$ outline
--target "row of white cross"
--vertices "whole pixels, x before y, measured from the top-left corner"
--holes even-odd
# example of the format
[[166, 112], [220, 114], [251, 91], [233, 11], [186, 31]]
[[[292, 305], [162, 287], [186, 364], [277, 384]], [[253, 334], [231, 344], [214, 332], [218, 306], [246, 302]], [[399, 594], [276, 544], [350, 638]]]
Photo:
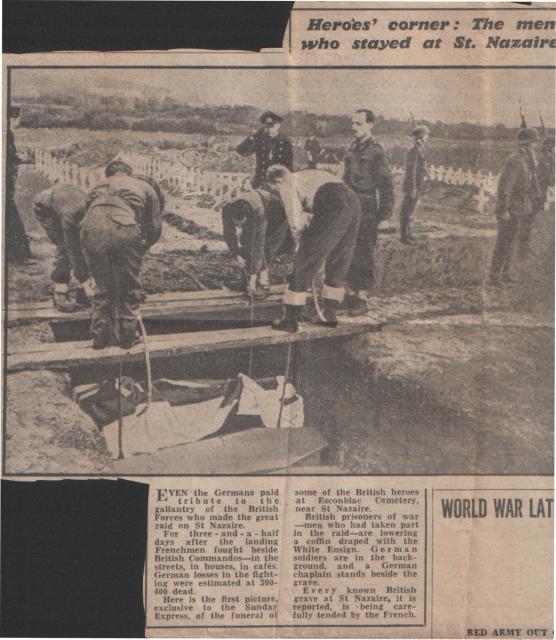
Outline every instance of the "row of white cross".
[[[219, 199], [233, 199], [245, 186], [251, 174], [243, 172], [219, 172], [204, 170], [194, 167], [187, 167], [178, 162], [166, 160], [145, 154], [126, 152], [117, 156], [132, 166], [136, 173], [151, 176], [159, 181], [166, 180], [166, 187], [171, 193], [175, 190], [187, 196], [209, 195]], [[468, 185], [476, 188], [475, 202], [480, 213], [484, 213], [490, 201], [495, 197], [499, 176], [490, 172], [486, 173], [441, 166], [428, 165], [428, 177], [430, 181], [459, 186]], [[63, 158], [56, 158], [51, 151], [37, 149], [35, 153], [36, 167], [50, 180], [77, 185], [87, 191], [104, 178], [103, 169], [82, 167]], [[319, 165], [336, 174], [341, 172], [342, 164]], [[546, 205], [549, 209], [554, 203], [554, 187], [549, 187]], [[393, 166], [393, 172], [399, 174], [404, 172], [403, 166]]]

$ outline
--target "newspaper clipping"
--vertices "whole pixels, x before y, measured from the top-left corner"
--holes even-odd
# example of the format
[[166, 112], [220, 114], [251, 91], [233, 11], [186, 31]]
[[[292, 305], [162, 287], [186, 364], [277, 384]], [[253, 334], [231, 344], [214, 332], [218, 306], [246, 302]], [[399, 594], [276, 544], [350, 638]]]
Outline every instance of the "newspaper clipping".
[[281, 48], [254, 53], [193, 51], [11, 55], [4, 58], [4, 306], [5, 340], [3, 478], [25, 481], [47, 478], [124, 478], [149, 484], [148, 541], [144, 575], [145, 634], [150, 637], [553, 638], [554, 179], [556, 4], [363, 3], [295, 3]]

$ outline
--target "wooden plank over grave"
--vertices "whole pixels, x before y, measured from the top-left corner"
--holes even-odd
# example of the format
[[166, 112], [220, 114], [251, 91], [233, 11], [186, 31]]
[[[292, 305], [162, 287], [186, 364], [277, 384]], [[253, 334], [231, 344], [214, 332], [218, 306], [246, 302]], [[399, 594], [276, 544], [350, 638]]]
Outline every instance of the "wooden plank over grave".
[[[206, 290], [189, 292], [170, 292], [148, 295], [147, 299], [140, 307], [141, 316], [145, 319], [161, 319], [166, 317], [195, 320], [227, 318], [231, 319], [250, 313], [250, 302], [246, 295], [240, 292], [225, 290]], [[54, 308], [52, 300], [37, 302], [24, 302], [8, 305], [8, 326], [29, 323], [36, 321], [49, 321], [69, 323], [87, 320], [90, 318], [90, 309], [85, 309], [72, 313], [64, 313]], [[275, 285], [271, 287], [269, 297], [255, 303], [256, 317], [258, 317], [258, 312], [267, 309], [273, 309], [280, 305], [285, 285]]]
[[[299, 331], [294, 334], [273, 330], [271, 326], [159, 335], [149, 337], [149, 351], [151, 359], [169, 358], [216, 351], [289, 344], [313, 340], [350, 337], [381, 330], [383, 324], [371, 323], [342, 322], [335, 328], [309, 324], [302, 324]], [[116, 346], [94, 351], [91, 341], [87, 341], [52, 343], [42, 343], [31, 345], [24, 349], [11, 350], [8, 344], [7, 373], [28, 370], [56, 369], [61, 370], [102, 365], [115, 365], [119, 363], [141, 362], [144, 358], [144, 349], [141, 343], [126, 351]]]

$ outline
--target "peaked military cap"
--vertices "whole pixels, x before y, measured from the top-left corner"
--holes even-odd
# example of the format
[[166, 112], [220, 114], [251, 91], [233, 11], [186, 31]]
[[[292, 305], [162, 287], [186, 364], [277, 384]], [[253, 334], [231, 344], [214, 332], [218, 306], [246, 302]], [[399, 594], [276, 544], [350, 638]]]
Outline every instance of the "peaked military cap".
[[275, 113], [270, 111], [266, 111], [261, 115], [260, 120], [261, 124], [272, 124], [282, 122], [283, 118]]
[[413, 129], [412, 135], [416, 138], [421, 138], [425, 135], [429, 134], [430, 136], [430, 131], [428, 127], [425, 125], [419, 125]]
[[517, 141], [523, 143], [536, 142], [538, 139], [538, 134], [536, 129], [527, 128], [523, 128], [518, 131], [517, 137]]

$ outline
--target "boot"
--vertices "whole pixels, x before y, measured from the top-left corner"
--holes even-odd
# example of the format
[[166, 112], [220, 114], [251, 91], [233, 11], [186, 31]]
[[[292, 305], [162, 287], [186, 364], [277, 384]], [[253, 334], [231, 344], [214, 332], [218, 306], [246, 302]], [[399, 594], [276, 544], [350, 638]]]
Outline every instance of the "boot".
[[281, 319], [274, 320], [272, 323], [272, 328], [279, 331], [285, 331], [291, 333], [296, 333], [298, 330], [302, 307], [290, 305], [283, 305], [283, 315]]
[[122, 349], [127, 350], [131, 349], [134, 345], [138, 344], [141, 340], [140, 336], [135, 329], [130, 330], [122, 330], [120, 337], [119, 344]]
[[402, 235], [400, 241], [404, 244], [412, 246], [417, 244], [416, 240], [415, 239], [410, 233], [407, 233]]
[[515, 283], [516, 279], [511, 276], [508, 270], [504, 272], [503, 271], [500, 277], [500, 280], [505, 283]]
[[68, 296], [67, 292], [54, 292], [53, 301], [54, 307], [59, 311], [66, 313], [73, 313], [78, 311], [81, 307], [75, 302], [71, 300]]
[[349, 297], [349, 299], [347, 295], [344, 299], [343, 307], [348, 310], [349, 316], [353, 317], [366, 314], [369, 310], [369, 302], [370, 296], [368, 291], [363, 296], [361, 290], [358, 295], [354, 295]]
[[270, 294], [270, 289], [268, 286], [264, 286], [260, 284], [258, 284], [252, 293], [255, 300], [263, 300], [267, 298]]
[[98, 350], [103, 349], [111, 345], [112, 339], [110, 328], [107, 326], [103, 326], [93, 332], [93, 340], [92, 345], [93, 349]]
[[337, 300], [324, 299], [324, 303], [323, 314], [325, 318], [325, 321], [319, 321], [319, 325], [320, 324], [331, 327], [336, 327], [338, 323], [337, 314], [338, 309], [340, 304]]
[[81, 287], [75, 290], [75, 303], [83, 307], [91, 307], [91, 300], [83, 288]]

